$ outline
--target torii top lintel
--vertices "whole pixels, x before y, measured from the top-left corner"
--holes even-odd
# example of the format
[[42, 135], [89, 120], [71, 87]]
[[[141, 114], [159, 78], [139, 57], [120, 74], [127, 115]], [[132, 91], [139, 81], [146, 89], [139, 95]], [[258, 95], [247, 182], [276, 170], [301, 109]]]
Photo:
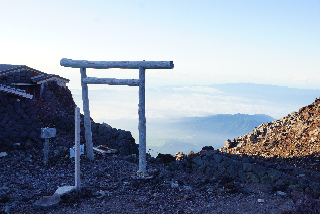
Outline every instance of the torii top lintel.
[[102, 69], [115, 68], [139, 69], [140, 66], [145, 69], [173, 69], [174, 66], [173, 61], [94, 61], [78, 60], [74, 60], [65, 58], [61, 58], [60, 65], [65, 67], [80, 68], [98, 68]]

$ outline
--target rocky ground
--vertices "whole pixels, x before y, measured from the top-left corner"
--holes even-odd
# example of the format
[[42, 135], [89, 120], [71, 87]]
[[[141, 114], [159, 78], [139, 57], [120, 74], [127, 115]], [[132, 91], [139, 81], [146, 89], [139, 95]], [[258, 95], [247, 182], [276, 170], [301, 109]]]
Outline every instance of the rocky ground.
[[313, 103], [307, 106], [300, 108], [298, 112], [293, 112], [282, 118], [268, 123], [262, 124], [256, 128], [251, 132], [232, 141], [227, 141], [226, 146], [221, 149], [221, 151], [233, 154], [246, 154], [250, 156], [259, 156], [265, 158], [279, 157], [282, 158], [288, 158], [307, 157], [308, 160], [310, 156], [319, 156], [320, 150], [320, 99], [316, 99]]
[[318, 200], [297, 192], [285, 192], [279, 191], [270, 186], [254, 183], [238, 183], [226, 177], [207, 177], [202, 173], [194, 171], [188, 166], [178, 165], [177, 170], [172, 171], [160, 160], [148, 162], [148, 170], [154, 178], [149, 180], [138, 180], [131, 178], [138, 171], [138, 160], [133, 156], [122, 157], [118, 155], [96, 155], [94, 161], [87, 160], [83, 155], [81, 159], [81, 181], [82, 189], [81, 194], [72, 193], [61, 197], [61, 201], [57, 206], [43, 210], [34, 206], [35, 202], [44, 196], [52, 196], [59, 186], [74, 185], [74, 160], [68, 157], [69, 152], [66, 148], [62, 147], [53, 151], [48, 165], [44, 165], [42, 153], [32, 149], [25, 151], [19, 150], [7, 152], [8, 155], [0, 158], [0, 213], [317, 213], [320, 209]]
[[[280, 189], [276, 186], [258, 183], [239, 183], [229, 177], [215, 177], [207, 173], [205, 174], [195, 168], [195, 163], [189, 158], [172, 163], [171, 155], [156, 159], [148, 157], [148, 171], [154, 178], [149, 180], [139, 180], [132, 178], [138, 170], [138, 161], [136, 155], [123, 156], [119, 154], [107, 155], [96, 154], [94, 162], [89, 160], [82, 156], [81, 161], [81, 193], [71, 193], [57, 198], [61, 202], [54, 207], [43, 209], [35, 205], [46, 196], [52, 196], [59, 186], [74, 186], [74, 159], [70, 159], [68, 147], [73, 140], [73, 133], [59, 135], [52, 141], [49, 164], [43, 165], [43, 152], [39, 149], [32, 149], [24, 147], [18, 147], [0, 154], [0, 213], [165, 213], [279, 213], [283, 214], [296, 213], [320, 213], [320, 207], [319, 194], [308, 195], [289, 189]], [[315, 182], [320, 182], [320, 177], [310, 175], [318, 175], [320, 171], [320, 100], [316, 98], [315, 102], [279, 120], [261, 125], [245, 136], [226, 142], [226, 146], [219, 151], [215, 150], [215, 154], [223, 152], [242, 156], [250, 156], [283, 165], [283, 162], [292, 167], [308, 170], [314, 173], [304, 175]], [[110, 131], [114, 136], [112, 143], [122, 142], [124, 138], [120, 133], [116, 134]], [[105, 139], [108, 133], [100, 133], [103, 127], [99, 126], [96, 131]], [[191, 154], [191, 156], [198, 156], [199, 154]], [[132, 154], [129, 150], [124, 152]]]

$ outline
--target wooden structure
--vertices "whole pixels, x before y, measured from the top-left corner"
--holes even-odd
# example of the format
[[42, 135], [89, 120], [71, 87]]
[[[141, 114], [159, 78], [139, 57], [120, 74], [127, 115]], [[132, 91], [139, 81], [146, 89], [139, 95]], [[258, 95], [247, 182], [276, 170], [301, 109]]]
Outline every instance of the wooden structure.
[[25, 65], [0, 64], [0, 92], [7, 93], [31, 99], [35, 99], [41, 97], [42, 92], [44, 88], [44, 83], [51, 81], [56, 81], [60, 87], [67, 88], [66, 83], [68, 83], [69, 79], [64, 78], [54, 74], [48, 74], [32, 68]]
[[15, 88], [11, 88], [11, 86], [8, 86], [0, 84], [0, 92], [9, 93], [7, 94], [12, 94], [22, 97], [30, 99], [34, 98], [33, 97], [33, 95], [32, 95], [28, 93], [27, 94], [25, 90], [23, 90]]
[[[146, 128], [145, 105], [145, 69], [172, 69], [174, 66], [172, 61], [95, 61], [77, 60], [73, 60], [64, 58], [60, 60], [60, 65], [65, 67], [80, 68], [81, 77], [82, 93], [84, 116], [85, 135], [86, 143], [86, 150], [88, 158], [93, 159], [93, 151], [92, 138], [90, 117], [89, 106], [88, 93], [88, 89], [87, 84], [99, 84], [120, 85], [139, 86], [139, 108], [138, 112], [139, 116], [139, 167], [138, 176], [143, 177], [147, 177], [146, 168]], [[139, 69], [139, 79], [126, 79], [104, 78], [99, 78], [87, 77], [86, 72], [86, 68], [99, 68], [101, 69], [118, 68]]]

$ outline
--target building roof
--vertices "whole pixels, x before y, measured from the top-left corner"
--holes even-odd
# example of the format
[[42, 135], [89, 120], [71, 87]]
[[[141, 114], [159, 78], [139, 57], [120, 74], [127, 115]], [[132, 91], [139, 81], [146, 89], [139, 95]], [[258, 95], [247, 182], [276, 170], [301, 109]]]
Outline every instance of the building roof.
[[31, 78], [33, 82], [42, 83], [42, 82], [46, 82], [52, 80], [58, 80], [62, 82], [68, 83], [69, 81], [70, 80], [65, 78], [58, 76], [60, 75], [50, 74], [41, 74], [43, 75], [39, 75]]
[[18, 65], [4, 64], [0, 64], [0, 75], [15, 71], [23, 68], [31, 71], [34, 72], [33, 77], [31, 78], [33, 82], [36, 82], [37, 84], [45, 82], [52, 80], [57, 80], [66, 83], [67, 83], [71, 80], [58, 76], [60, 75], [50, 74], [48, 74], [35, 69], [29, 67], [25, 65]]
[[13, 70], [24, 67], [27, 67], [24, 65], [18, 65], [4, 64], [0, 64], [0, 73], [4, 72], [2, 71], [6, 71], [9, 70], [7, 71]]
[[38, 70], [32, 68], [25, 65], [18, 65], [4, 64], [0, 64], [0, 75], [3, 74], [4, 74], [15, 71], [21, 69], [26, 69], [31, 71], [37, 74], [37, 75], [44, 74], [45, 74], [45, 73]]

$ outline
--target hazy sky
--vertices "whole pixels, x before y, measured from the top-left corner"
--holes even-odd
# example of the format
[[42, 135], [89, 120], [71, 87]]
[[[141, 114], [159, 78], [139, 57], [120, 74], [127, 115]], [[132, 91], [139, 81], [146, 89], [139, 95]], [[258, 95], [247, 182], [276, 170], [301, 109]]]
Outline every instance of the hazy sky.
[[[0, 0], [0, 64], [26, 65], [44, 72], [58, 75], [70, 79], [69, 87], [72, 91], [76, 104], [82, 109], [80, 74], [79, 69], [60, 67], [61, 58], [98, 61], [173, 61], [175, 69], [146, 70], [146, 108], [148, 145], [156, 145], [166, 133], [159, 134], [158, 120], [165, 118], [200, 116], [221, 113], [269, 114], [277, 119], [313, 102], [315, 97], [319, 97], [318, 93], [312, 94], [304, 101], [296, 100], [295, 94], [289, 97], [284, 96], [279, 98], [277, 93], [266, 97], [267, 92], [251, 97], [246, 93], [236, 95], [204, 85], [246, 82], [258, 84], [269, 84], [304, 89], [320, 89], [320, 0], [164, 0], [94, 0], [90, 1], [74, 0]], [[97, 85], [89, 85], [90, 114], [96, 122], [105, 122], [115, 127], [130, 130], [138, 143], [138, 87]], [[86, 74], [90, 77], [121, 78], [138, 78], [138, 70], [122, 70], [118, 69], [100, 70], [88, 69]], [[160, 88], [156, 87], [166, 85], [182, 85], [182, 87]]]
[[[69, 88], [80, 89], [80, 69], [65, 68], [60, 66], [59, 62], [61, 58], [84, 60], [120, 61], [125, 60], [172, 60], [175, 66], [173, 70], [146, 70], [146, 83], [148, 87], [170, 84], [209, 84], [247, 82], [279, 85], [297, 88], [320, 89], [320, 38], [320, 0], [226, 0], [214, 1], [162, 0], [152, 1], [134, 0], [68, 1], [0, 0], [0, 59], [2, 64], [22, 64], [49, 73], [57, 74], [70, 79]], [[138, 70], [113, 70], [88, 70], [88, 76], [125, 78], [138, 78]], [[104, 85], [90, 85], [88, 90], [104, 88]]]

